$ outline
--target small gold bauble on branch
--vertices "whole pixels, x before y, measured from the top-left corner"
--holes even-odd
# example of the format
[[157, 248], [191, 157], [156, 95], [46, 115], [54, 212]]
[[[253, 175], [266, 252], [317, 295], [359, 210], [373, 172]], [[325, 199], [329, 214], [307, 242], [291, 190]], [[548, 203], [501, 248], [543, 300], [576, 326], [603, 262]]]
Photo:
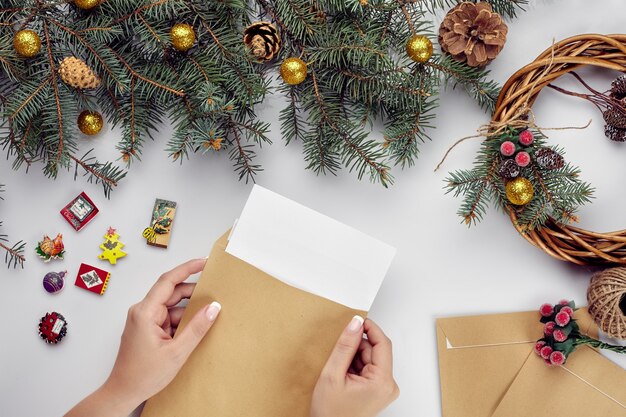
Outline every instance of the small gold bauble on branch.
[[100, 4], [102, 0], [74, 0], [74, 4], [79, 8], [85, 10], [89, 10], [94, 8]]
[[81, 112], [77, 120], [77, 124], [81, 132], [87, 135], [94, 135], [100, 132], [103, 126], [103, 118], [101, 114], [97, 112], [85, 110], [86, 111]]
[[278, 52], [281, 46], [281, 38], [276, 28], [270, 23], [270, 22], [263, 21], [253, 23], [244, 30], [243, 42], [250, 50], [252, 54], [256, 57], [259, 62], [267, 62], [273, 59]]
[[62, 80], [67, 84], [75, 88], [88, 89], [97, 88], [100, 84], [101, 80], [85, 62], [78, 58], [74, 57], [65, 57], [60, 63], [58, 72]]
[[35, 32], [29, 29], [25, 29], [17, 32], [14, 37], [13, 41], [13, 45], [15, 50], [20, 56], [28, 58], [32, 57], [36, 55], [40, 52], [41, 48], [41, 41], [39, 35]]
[[428, 37], [421, 35], [414, 35], [407, 41], [406, 48], [407, 55], [414, 61], [419, 63], [423, 63], [427, 61], [431, 58], [433, 51], [433, 46], [432, 42]]
[[527, 179], [522, 177], [518, 177], [507, 182], [505, 187], [506, 195], [508, 199], [512, 204], [520, 206], [528, 204], [532, 199], [534, 195], [534, 189], [532, 183]]
[[172, 45], [175, 49], [181, 52], [184, 52], [190, 49], [193, 45], [196, 39], [196, 36], [193, 28], [191, 25], [184, 23], [178, 23], [171, 27], [170, 33], [170, 37]]
[[302, 83], [306, 79], [308, 70], [307, 65], [304, 61], [299, 58], [295, 57], [290, 57], [283, 61], [280, 67], [280, 75], [284, 81], [288, 84], [292, 85], [296, 85]]

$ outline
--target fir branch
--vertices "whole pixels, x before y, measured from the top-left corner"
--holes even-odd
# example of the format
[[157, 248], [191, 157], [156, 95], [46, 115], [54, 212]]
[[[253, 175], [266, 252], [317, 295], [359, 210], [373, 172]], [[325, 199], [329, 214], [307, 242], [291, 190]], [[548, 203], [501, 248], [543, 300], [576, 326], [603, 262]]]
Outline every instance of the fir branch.
[[[8, 242], [8, 235], [0, 233], [0, 248], [5, 251], [5, 262], [7, 265], [7, 267], [11, 267], [15, 268], [18, 264], [23, 268], [24, 263], [26, 259], [25, 258], [24, 253], [25, 243], [21, 240], [10, 246], [4, 244], [1, 242]], [[4, 192], [4, 185], [0, 183], [0, 193]], [[2, 226], [2, 221], [0, 221], [0, 229]], [[0, 200], [4, 199], [0, 194]]]
[[55, 161], [55, 165], [59, 164], [63, 151], [64, 143], [63, 117], [59, 94], [56, 77], [57, 73], [56, 65], [54, 63], [51, 48], [50, 39], [47, 22], [44, 21], [43, 26], [45, 38], [47, 53], [49, 59], [49, 63], [51, 71], [51, 80], [54, 92], [54, 96], [58, 118], [59, 136], [58, 146]]
[[91, 150], [84, 154], [82, 158], [70, 157], [75, 163], [74, 179], [76, 179], [78, 175], [78, 169], [79, 167], [83, 169], [88, 182], [102, 185], [105, 197], [110, 198], [111, 190], [118, 185], [119, 181], [126, 176], [126, 172], [119, 168], [114, 166], [109, 162], [103, 164], [98, 162], [93, 156], [88, 155], [93, 151]]

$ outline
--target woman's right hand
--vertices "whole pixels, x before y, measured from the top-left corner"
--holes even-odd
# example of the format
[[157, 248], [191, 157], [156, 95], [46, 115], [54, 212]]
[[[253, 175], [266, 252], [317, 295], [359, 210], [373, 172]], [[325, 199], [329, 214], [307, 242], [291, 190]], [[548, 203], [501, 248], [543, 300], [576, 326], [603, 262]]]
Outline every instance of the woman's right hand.
[[392, 350], [391, 341], [375, 323], [367, 318], [364, 323], [361, 317], [355, 316], [342, 333], [319, 378], [313, 394], [310, 417], [375, 417], [399, 396], [399, 389], [393, 377]]

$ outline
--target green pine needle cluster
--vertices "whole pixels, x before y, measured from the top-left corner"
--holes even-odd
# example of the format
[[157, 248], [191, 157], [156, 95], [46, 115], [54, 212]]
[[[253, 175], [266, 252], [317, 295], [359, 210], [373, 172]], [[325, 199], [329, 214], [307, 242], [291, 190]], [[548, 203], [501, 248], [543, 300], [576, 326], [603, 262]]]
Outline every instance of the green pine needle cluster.
[[[8, 244], [8, 235], [0, 233], [0, 247], [5, 253], [4, 260], [8, 267], [17, 267], [18, 265], [22, 267], [25, 261], [24, 250], [26, 244], [22, 241], [19, 241], [12, 245]], [[0, 192], [4, 192], [4, 185], [0, 183]], [[2, 221], [0, 221], [0, 227], [2, 227]], [[0, 196], [0, 201], [4, 198]]]
[[[521, 169], [519, 176], [528, 179], [533, 185], [534, 195], [531, 201], [523, 206], [515, 206], [508, 201], [505, 188], [506, 180], [500, 176], [498, 170], [504, 159], [499, 150], [501, 143], [506, 140], [516, 141], [518, 130], [509, 129], [501, 135], [485, 139], [478, 153], [472, 169], [452, 172], [446, 180], [447, 192], [463, 199], [458, 215], [469, 226], [482, 220], [490, 203], [499, 209], [515, 211], [517, 218], [517, 222], [521, 229], [529, 231], [539, 228], [551, 219], [559, 223], [568, 223], [576, 220], [575, 213], [580, 206], [590, 201], [594, 190], [590, 185], [580, 179], [580, 169], [568, 163], [564, 163], [562, 167], [555, 169], [546, 169], [533, 162]], [[546, 137], [537, 131], [533, 131], [535, 137], [533, 149], [547, 148]], [[564, 155], [563, 149], [556, 147], [550, 148], [560, 155]], [[529, 150], [532, 156], [533, 151]]]

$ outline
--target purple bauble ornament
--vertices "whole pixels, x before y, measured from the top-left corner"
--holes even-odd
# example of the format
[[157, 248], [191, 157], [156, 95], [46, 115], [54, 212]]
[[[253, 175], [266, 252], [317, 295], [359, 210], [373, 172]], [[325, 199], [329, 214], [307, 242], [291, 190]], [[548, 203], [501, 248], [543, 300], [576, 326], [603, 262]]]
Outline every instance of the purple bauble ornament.
[[49, 293], [53, 294], [61, 291], [64, 286], [64, 276], [66, 275], [67, 271], [61, 272], [50, 272], [45, 275], [43, 279], [43, 286], [45, 290]]

